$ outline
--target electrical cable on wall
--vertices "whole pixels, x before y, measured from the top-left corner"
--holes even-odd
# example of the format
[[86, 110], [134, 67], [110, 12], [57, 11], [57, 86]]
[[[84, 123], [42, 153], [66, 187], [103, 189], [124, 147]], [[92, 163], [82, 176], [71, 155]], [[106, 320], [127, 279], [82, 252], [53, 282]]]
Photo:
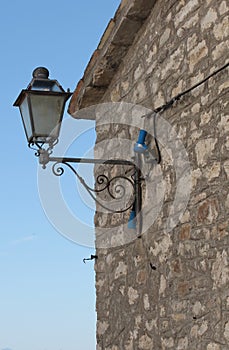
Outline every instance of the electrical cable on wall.
[[153, 112], [154, 114], [158, 114], [160, 111], [161, 113], [163, 112], [169, 108], [172, 107], [175, 102], [181, 99], [181, 97], [182, 97], [198, 87], [203, 84], [211, 78], [228, 67], [229, 67], [229, 62], [223, 66], [215, 71], [205, 78], [188, 89], [180, 93], [172, 98], [172, 99], [161, 106], [160, 106], [151, 112], [146, 114], [142, 116], [142, 118], [144, 117], [148, 118], [152, 117]]
[[[153, 111], [142, 116], [142, 118], [152, 118], [153, 116], [153, 126], [154, 138], [156, 153], [156, 157], [157, 163], [158, 165], [161, 161], [161, 154], [156, 132], [156, 119], [157, 115], [162, 113], [171, 107], [172, 107], [175, 102], [180, 100], [182, 97], [198, 87], [203, 84], [211, 78], [219, 73], [228, 67], [229, 67], [229, 63], [228, 61], [225, 65], [218, 69], [199, 82], [182, 92], [175, 96], [170, 100], [161, 106], [153, 110]], [[143, 151], [148, 150], [148, 146], [145, 143], [146, 131], [145, 131], [143, 143], [144, 143], [144, 148], [141, 149], [145, 150]], [[147, 155], [146, 151], [144, 155]]]

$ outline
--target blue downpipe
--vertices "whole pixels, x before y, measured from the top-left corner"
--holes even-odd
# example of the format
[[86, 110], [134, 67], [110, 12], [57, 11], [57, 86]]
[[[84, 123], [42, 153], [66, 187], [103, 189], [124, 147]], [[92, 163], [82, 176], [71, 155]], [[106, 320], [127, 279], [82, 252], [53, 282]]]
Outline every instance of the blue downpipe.
[[[136, 196], [135, 201], [133, 205], [132, 212], [131, 210], [128, 222], [128, 229], [135, 229], [136, 231], [137, 227], [136, 210], [139, 211], [141, 206], [141, 198], [137, 198], [141, 196], [141, 192], [139, 182], [139, 169], [136, 173], [135, 184]], [[141, 129], [138, 136], [138, 139], [134, 146], [134, 152], [137, 154], [143, 153], [147, 151], [149, 147], [145, 144], [145, 140], [147, 133], [145, 130]], [[137, 162], [138, 164], [140, 160], [139, 157], [141, 155], [136, 155], [136, 160], [138, 160]]]
[[141, 153], [143, 153], [148, 150], [148, 146], [145, 144], [145, 140], [147, 133], [145, 130], [141, 129], [139, 133], [138, 139], [134, 146], [134, 152]]
[[133, 208], [130, 214], [128, 222], [128, 229], [136, 229], [136, 212], [134, 208]]

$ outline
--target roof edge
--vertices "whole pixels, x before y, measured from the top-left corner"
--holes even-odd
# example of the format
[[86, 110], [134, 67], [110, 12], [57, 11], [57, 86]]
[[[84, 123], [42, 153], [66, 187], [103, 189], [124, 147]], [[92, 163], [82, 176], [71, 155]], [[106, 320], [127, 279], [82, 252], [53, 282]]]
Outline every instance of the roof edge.
[[[78, 119], [82, 117], [76, 115], [79, 110], [99, 103], [104, 95], [129, 48], [132, 44], [135, 38], [136, 34], [142, 26], [144, 22], [148, 17], [156, 1], [157, 0], [122, 0], [114, 16], [109, 22], [102, 36], [97, 48], [92, 55], [82, 78], [78, 83], [69, 104], [68, 113], [73, 117]], [[91, 115], [87, 119], [94, 119]]]

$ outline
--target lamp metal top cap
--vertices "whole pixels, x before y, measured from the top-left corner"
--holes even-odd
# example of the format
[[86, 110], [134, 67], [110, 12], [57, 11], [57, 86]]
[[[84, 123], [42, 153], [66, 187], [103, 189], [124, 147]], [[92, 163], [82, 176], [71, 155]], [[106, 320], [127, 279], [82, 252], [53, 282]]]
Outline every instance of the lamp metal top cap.
[[33, 77], [36, 78], [48, 79], [49, 75], [49, 72], [47, 68], [43, 67], [40, 67], [36, 68], [33, 72]]

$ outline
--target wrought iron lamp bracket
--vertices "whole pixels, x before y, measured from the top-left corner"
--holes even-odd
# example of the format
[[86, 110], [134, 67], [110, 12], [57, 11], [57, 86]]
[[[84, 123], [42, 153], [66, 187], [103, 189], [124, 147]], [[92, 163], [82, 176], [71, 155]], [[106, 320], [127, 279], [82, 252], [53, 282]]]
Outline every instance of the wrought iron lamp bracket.
[[[36, 154], [39, 158], [39, 162], [44, 169], [49, 162], [53, 162], [52, 169], [53, 175], [59, 176], [63, 175], [65, 170], [64, 167], [70, 169], [94, 201], [105, 210], [111, 213], [123, 213], [131, 209], [136, 201], [136, 197], [140, 194], [139, 188], [141, 185], [141, 179], [140, 173], [134, 162], [120, 159], [113, 159], [109, 160], [101, 159], [77, 158], [61, 157], [54, 157], [50, 156], [51, 152], [41, 148], [36, 151]], [[89, 186], [78, 172], [74, 166], [75, 163], [88, 164], [113, 165], [126, 166], [127, 170], [122, 174], [109, 177], [104, 174], [97, 175], [94, 188]], [[99, 194], [106, 191], [108, 201], [105, 201], [99, 198]], [[115, 200], [117, 204], [121, 203], [122, 206], [115, 209], [112, 207]], [[125, 197], [129, 198], [125, 203]], [[127, 187], [128, 189], [128, 196], [127, 193]], [[107, 205], [106, 203], [110, 204], [112, 205]]]

